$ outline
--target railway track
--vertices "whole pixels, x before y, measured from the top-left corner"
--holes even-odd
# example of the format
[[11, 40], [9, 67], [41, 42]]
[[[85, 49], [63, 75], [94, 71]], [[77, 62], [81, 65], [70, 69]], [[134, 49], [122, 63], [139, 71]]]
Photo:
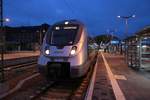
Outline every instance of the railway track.
[[[4, 60], [4, 68], [5, 68], [18, 65], [21, 64], [23, 64], [31, 62], [37, 61], [38, 56], [33, 56], [31, 57], [25, 57], [12, 59], [8, 59]], [[0, 62], [1, 64], [1, 60]]]
[[38, 73], [38, 71], [36, 67], [37, 63], [37, 61], [30, 61], [28, 62], [22, 63], [10, 66], [5, 66], [4, 70], [5, 76], [5, 80], [10, 81], [11, 80], [15, 80], [13, 79], [17, 78], [21, 76], [25, 76], [26, 74], [33, 73]]
[[81, 78], [74, 79], [62, 80], [56, 81], [52, 81], [48, 84], [43, 85], [39, 90], [35, 90], [37, 91], [36, 94], [30, 96], [30, 99], [33, 100], [74, 100], [78, 99], [79, 100], [83, 100], [86, 94], [87, 89], [92, 75], [94, 66], [96, 61], [96, 58], [93, 62], [92, 60], [90, 67], [91, 66], [86, 76], [85, 76]]
[[[87, 65], [91, 66], [88, 72], [85, 77], [74, 79], [58, 80], [56, 81], [44, 82], [45, 80], [41, 79], [43, 80], [36, 79], [35, 83], [34, 81], [33, 83], [31, 78], [31, 81], [27, 82], [25, 86], [30, 86], [28, 87], [24, 87], [23, 85], [21, 89], [18, 89], [21, 91], [17, 91], [11, 95], [7, 97], [6, 96], [6, 100], [9, 100], [11, 97], [11, 100], [44, 100], [77, 100], [75, 99], [83, 100], [86, 94], [87, 89], [90, 82], [90, 81], [93, 71], [97, 56], [93, 56], [92, 58], [93, 58]], [[16, 66], [12, 67], [12, 69], [15, 68], [13, 69], [24, 68], [20, 65]], [[21, 65], [23, 66], [28, 64], [23, 64]], [[35, 64], [33, 63], [27, 63], [30, 64]], [[31, 85], [26, 85], [29, 84]]]
[[[36, 94], [32, 95], [29, 96], [31, 100], [71, 100], [77, 98], [75, 99], [79, 98], [77, 99], [81, 98], [80, 99], [82, 98], [83, 100], [83, 94], [85, 90], [82, 90], [87, 88], [85, 86], [89, 85], [83, 81], [85, 79], [75, 79], [77, 80], [71, 79], [73, 80], [67, 80], [55, 81], [51, 81], [51, 82], [40, 87], [40, 89], [36, 90]], [[81, 86], [83, 87], [80, 87]]]
[[37, 56], [32, 56], [34, 57], [29, 57], [19, 58], [7, 60], [4, 61], [4, 69], [3, 69], [5, 72], [17, 69], [25, 68], [29, 68], [26, 66], [36, 65], [37, 63]]
[[79, 87], [80, 83], [81, 80], [75, 80], [77, 81], [73, 80], [66, 80], [64, 81], [51, 81], [50, 83], [43, 86], [35, 93], [38, 93], [34, 96], [30, 96], [30, 99], [33, 100], [49, 100], [47, 99], [56, 100], [61, 100], [59, 99], [64, 100], [70, 100], [73, 95], [75, 90], [76, 90], [77, 87]]
[[27, 62], [14, 65], [5, 66], [4, 71], [9, 71], [17, 69], [20, 69], [25, 67], [28, 68], [27, 66], [36, 65], [37, 63], [37, 61], [31, 61]]

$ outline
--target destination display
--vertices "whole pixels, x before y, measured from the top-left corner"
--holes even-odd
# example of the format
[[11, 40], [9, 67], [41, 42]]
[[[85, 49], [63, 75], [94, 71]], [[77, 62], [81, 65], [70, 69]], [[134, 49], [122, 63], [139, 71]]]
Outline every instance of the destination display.
[[75, 30], [79, 28], [76, 26], [63, 26], [65, 27], [60, 26], [56, 26], [55, 29], [56, 30]]

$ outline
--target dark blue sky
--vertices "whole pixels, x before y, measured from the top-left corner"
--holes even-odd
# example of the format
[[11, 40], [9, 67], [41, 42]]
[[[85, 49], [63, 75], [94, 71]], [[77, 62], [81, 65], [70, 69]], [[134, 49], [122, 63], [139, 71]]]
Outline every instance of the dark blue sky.
[[130, 35], [138, 31], [144, 27], [148, 25], [150, 25], [150, 0], [4, 0], [4, 16], [10, 18], [11, 22], [5, 24], [8, 25], [14, 26], [33, 25], [38, 25], [44, 23], [52, 24], [57, 21], [59, 21], [65, 19], [78, 19], [84, 23], [87, 27], [89, 33], [94, 36], [99, 34], [106, 33], [106, 29], [112, 30], [116, 30], [117, 31], [113, 34], [120, 36], [121, 37], [125, 36], [124, 34], [125, 28], [125, 24], [124, 20], [120, 19], [119, 20], [116, 16], [120, 15], [122, 16], [126, 16], [134, 14], [136, 15], [136, 18], [133, 18], [129, 20], [129, 32], [128, 34]]

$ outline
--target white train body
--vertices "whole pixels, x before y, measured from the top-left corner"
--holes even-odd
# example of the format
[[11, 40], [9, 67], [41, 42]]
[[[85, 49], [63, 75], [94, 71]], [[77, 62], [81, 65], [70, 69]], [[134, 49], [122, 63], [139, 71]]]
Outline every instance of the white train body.
[[88, 68], [85, 64], [87, 62], [88, 56], [88, 51], [87, 34], [86, 30], [83, 24], [79, 22], [74, 20], [69, 20], [71, 21], [65, 21], [54, 24], [48, 31], [44, 38], [43, 45], [42, 44], [41, 54], [38, 60], [38, 67], [40, 72], [48, 77], [53, 76], [53, 74], [59, 75], [61, 76], [80, 77], [84, 75], [87, 72]]

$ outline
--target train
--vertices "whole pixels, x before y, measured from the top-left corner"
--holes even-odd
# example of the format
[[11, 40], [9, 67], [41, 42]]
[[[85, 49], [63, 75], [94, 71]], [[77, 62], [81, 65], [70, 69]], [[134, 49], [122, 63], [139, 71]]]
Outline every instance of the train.
[[84, 76], [87, 72], [89, 68], [87, 61], [89, 56], [88, 43], [88, 34], [85, 25], [81, 22], [77, 20], [65, 20], [56, 23], [51, 26], [44, 37], [43, 42], [41, 49], [41, 53], [38, 59], [38, 66], [39, 72], [47, 78], [47, 79], [61, 77], [66, 78], [73, 78], [80, 77]]

